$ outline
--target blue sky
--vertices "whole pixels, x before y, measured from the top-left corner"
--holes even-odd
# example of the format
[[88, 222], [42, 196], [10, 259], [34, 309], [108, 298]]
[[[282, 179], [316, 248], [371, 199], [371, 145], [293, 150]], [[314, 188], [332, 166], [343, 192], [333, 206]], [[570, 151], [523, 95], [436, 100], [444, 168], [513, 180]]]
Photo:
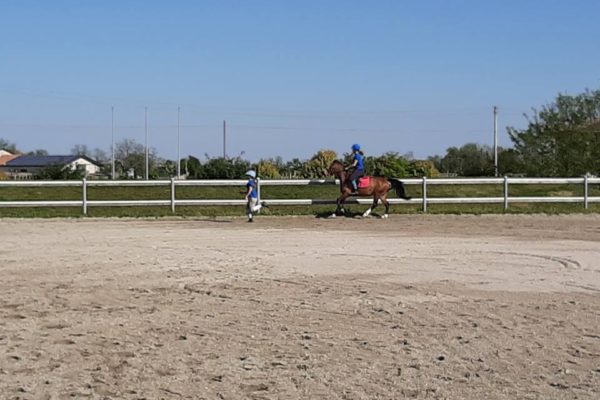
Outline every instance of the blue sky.
[[115, 107], [115, 138], [131, 138], [144, 142], [144, 107], [148, 106], [150, 143], [163, 157], [176, 157], [177, 106], [181, 107], [182, 155], [220, 155], [222, 120], [228, 120], [229, 156], [243, 152], [249, 160], [277, 156], [306, 158], [322, 147], [346, 152], [352, 143], [361, 143], [370, 154], [411, 151], [419, 157], [443, 153], [447, 147], [472, 142], [492, 144], [492, 105], [500, 107], [500, 145], [510, 145], [505, 126], [524, 127], [523, 114], [550, 101], [560, 92], [573, 94], [600, 87], [600, 2], [595, 0], [531, 0], [477, 1], [473, 0], [275, 1], [260, 0], [168, 1], [60, 1], [0, 0], [0, 137], [16, 142], [24, 151], [42, 147], [55, 154], [68, 153], [74, 143], [110, 149], [111, 106]]

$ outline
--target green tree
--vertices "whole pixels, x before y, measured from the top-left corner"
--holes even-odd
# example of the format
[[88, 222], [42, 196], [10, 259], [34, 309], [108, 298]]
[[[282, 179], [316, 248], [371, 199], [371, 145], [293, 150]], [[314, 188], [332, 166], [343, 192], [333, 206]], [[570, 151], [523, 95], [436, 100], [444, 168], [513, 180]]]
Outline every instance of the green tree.
[[[134, 173], [134, 178], [144, 176], [145, 172], [145, 146], [132, 139], [124, 139], [115, 144], [115, 163], [117, 171], [120, 175], [126, 175], [131, 169]], [[149, 176], [156, 176], [156, 172], [155, 170], [159, 160], [155, 149], [151, 148], [149, 151], [148, 161], [149, 167]]]
[[365, 169], [367, 174], [377, 176], [382, 176], [400, 178], [408, 176], [409, 166], [409, 162], [403, 157], [396, 152], [388, 152], [380, 156], [368, 156], [365, 160]]
[[202, 168], [201, 161], [195, 157], [190, 155], [189, 157], [182, 162], [183, 169], [188, 177], [192, 179], [197, 179], [202, 173]]
[[46, 180], [77, 180], [85, 178], [85, 170], [82, 168], [70, 168], [60, 164], [54, 164], [47, 167], [39, 171], [35, 175], [35, 179]]
[[435, 166], [434, 162], [427, 160], [414, 160], [410, 162], [408, 172], [408, 176], [413, 177], [435, 177], [439, 176], [439, 172]]
[[250, 163], [240, 157], [228, 158], [219, 157], [217, 158], [209, 158], [206, 163], [202, 164], [199, 176], [196, 178], [205, 179], [238, 179], [243, 177], [245, 172], [250, 168]]
[[442, 171], [441, 160], [442, 160], [442, 156], [438, 155], [433, 155], [435, 156], [429, 156], [427, 160], [431, 162], [438, 171]]
[[499, 148], [498, 151], [498, 166], [500, 175], [519, 175], [524, 174], [525, 164], [520, 154], [516, 150], [511, 148], [507, 149]]
[[302, 177], [304, 169], [304, 162], [297, 158], [295, 158], [282, 165], [281, 170], [280, 168], [280, 173], [283, 177], [291, 179], [296, 178]]
[[314, 178], [318, 178], [323, 177], [327, 175], [327, 170], [330, 166], [337, 158], [337, 153], [332, 150], [322, 149], [324, 150], [320, 150], [314, 155], [304, 164], [302, 173], [303, 177], [309, 179]]
[[259, 176], [264, 179], [278, 179], [281, 177], [280, 170], [282, 166], [280, 160], [264, 159], [259, 161], [256, 167]]
[[155, 169], [152, 170], [152, 179], [165, 178], [169, 178], [175, 176], [176, 174], [177, 165], [175, 161], [169, 160], [164, 160], [160, 159]]
[[600, 118], [600, 89], [573, 96], [560, 94], [553, 103], [543, 106], [540, 111], [534, 110], [534, 115], [530, 117], [526, 116], [528, 123], [527, 128], [520, 130], [512, 127], [508, 127], [508, 132], [514, 144], [515, 149], [524, 161], [524, 172], [530, 176], [575, 176], [584, 174], [588, 172], [596, 173], [600, 172], [600, 129], [595, 125]]
[[468, 143], [459, 148], [455, 147], [448, 148], [445, 156], [439, 160], [439, 167], [441, 172], [449, 174], [455, 174], [459, 176], [489, 176], [494, 174], [493, 155], [492, 149], [488, 146], [483, 146], [473, 143]]

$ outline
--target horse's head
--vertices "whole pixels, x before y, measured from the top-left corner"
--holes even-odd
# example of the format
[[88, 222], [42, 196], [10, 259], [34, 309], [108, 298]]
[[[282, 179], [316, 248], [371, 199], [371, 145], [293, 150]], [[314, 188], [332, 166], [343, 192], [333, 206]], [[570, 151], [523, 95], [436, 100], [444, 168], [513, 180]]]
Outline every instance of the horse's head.
[[327, 171], [329, 175], [332, 175], [338, 177], [344, 172], [344, 167], [343, 163], [337, 160], [335, 160], [330, 166]]

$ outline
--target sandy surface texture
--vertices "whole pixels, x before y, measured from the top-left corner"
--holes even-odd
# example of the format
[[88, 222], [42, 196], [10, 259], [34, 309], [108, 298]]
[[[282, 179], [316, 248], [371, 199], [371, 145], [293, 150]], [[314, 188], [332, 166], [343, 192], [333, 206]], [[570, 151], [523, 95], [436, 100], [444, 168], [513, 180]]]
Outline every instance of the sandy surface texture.
[[380, 219], [259, 218], [251, 225], [240, 219], [192, 220], [101, 220], [0, 220], [0, 399], [578, 399], [600, 399], [600, 216], [434, 216], [412, 215]]

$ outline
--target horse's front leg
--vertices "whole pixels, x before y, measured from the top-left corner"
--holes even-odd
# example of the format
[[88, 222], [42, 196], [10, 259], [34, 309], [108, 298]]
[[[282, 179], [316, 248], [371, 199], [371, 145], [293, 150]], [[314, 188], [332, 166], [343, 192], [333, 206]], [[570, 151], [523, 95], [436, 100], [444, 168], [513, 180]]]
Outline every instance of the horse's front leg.
[[338, 211], [343, 214], [345, 215], [346, 213], [346, 211], [344, 207], [344, 204], [347, 196], [341, 196], [339, 200], [338, 201]]
[[336, 201], [336, 209], [333, 214], [330, 215], [330, 218], [335, 218], [340, 213], [341, 207], [341, 197], [339, 197]]
[[336, 211], [329, 217], [334, 218], [339, 214], [345, 214], [344, 204], [345, 200], [347, 197], [347, 195], [342, 195], [336, 200], [337, 206]]

